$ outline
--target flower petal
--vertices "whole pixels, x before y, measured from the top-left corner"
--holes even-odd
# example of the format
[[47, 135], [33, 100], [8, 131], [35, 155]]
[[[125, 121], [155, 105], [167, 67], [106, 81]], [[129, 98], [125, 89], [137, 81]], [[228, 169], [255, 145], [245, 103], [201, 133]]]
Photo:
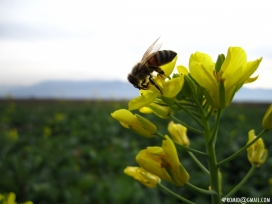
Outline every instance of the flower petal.
[[132, 125], [141, 125], [137, 119], [136, 116], [135, 116], [129, 111], [125, 109], [120, 109], [116, 111], [112, 113], [111, 112], [111, 116], [117, 120], [123, 125], [123, 124]]
[[150, 188], [154, 188], [156, 187], [159, 182], [160, 184], [160, 178], [155, 175], [152, 174], [148, 172], [142, 168], [138, 167], [127, 167], [124, 169], [124, 173], [132, 177], [140, 182], [144, 185]]
[[171, 167], [171, 169], [175, 170], [179, 169], [179, 165], [180, 163], [175, 146], [173, 142], [169, 137], [169, 136], [165, 135], [167, 136], [165, 136], [166, 140], [163, 140], [162, 145], [163, 150], [169, 163]]
[[136, 160], [139, 165], [147, 171], [161, 178], [162, 179], [167, 181], [172, 182], [172, 181], [165, 169], [161, 167], [161, 160], [159, 155], [163, 154], [163, 149], [160, 147], [148, 147], [147, 149], [140, 151], [136, 157]]
[[163, 73], [167, 76], [170, 76], [173, 71], [178, 57], [176, 56], [172, 61], [164, 65], [160, 66], [160, 68], [165, 72]]
[[143, 107], [139, 109], [139, 113], [140, 112], [144, 114], [149, 114], [153, 113], [153, 110], [151, 108], [147, 107]]
[[214, 65], [215, 65], [210, 56], [204, 53], [196, 52], [197, 53], [191, 55], [189, 65], [190, 72], [192, 77], [196, 80], [199, 85], [207, 89], [211, 92], [212, 92], [211, 95], [215, 93], [218, 86], [215, 78], [213, 74], [214, 70]]
[[186, 76], [189, 72], [187, 68], [181, 65], [180, 65], [176, 67], [178, 68], [177, 69], [179, 73], [180, 74], [186, 74]]
[[179, 77], [171, 79], [172, 80], [169, 80], [164, 84], [163, 89], [163, 94], [166, 98], [167, 97], [171, 98], [176, 96], [181, 90], [183, 86], [184, 82], [184, 74], [180, 75]]
[[251, 83], [257, 80], [259, 76], [258, 74], [256, 77], [252, 77], [251, 79], [251, 77], [247, 79], [244, 83], [246, 84], [247, 83]]
[[233, 73], [236, 69], [244, 65], [247, 61], [247, 57], [245, 52], [242, 48], [238, 47], [230, 47], [228, 50], [228, 52], [225, 60], [224, 63], [223, 63], [220, 71], [223, 71], [226, 76], [226, 78], [229, 78]]
[[145, 106], [147, 106], [155, 100], [158, 95], [159, 94], [152, 91], [148, 90], [144, 92], [143, 91], [141, 95], [129, 101], [128, 105], [128, 109], [131, 110], [135, 110], [141, 108]]

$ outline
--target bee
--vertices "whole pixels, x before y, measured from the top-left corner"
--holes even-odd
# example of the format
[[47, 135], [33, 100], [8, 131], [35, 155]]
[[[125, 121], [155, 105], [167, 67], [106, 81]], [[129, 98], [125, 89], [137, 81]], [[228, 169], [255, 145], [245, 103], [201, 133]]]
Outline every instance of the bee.
[[133, 67], [131, 72], [128, 76], [128, 81], [136, 88], [144, 90], [148, 89], [149, 85], [149, 82], [153, 85], [159, 90], [161, 94], [163, 94], [161, 90], [158, 85], [154, 82], [154, 77], [152, 74], [154, 71], [157, 72], [158, 77], [166, 76], [165, 75], [164, 71], [159, 67], [170, 62], [176, 57], [177, 53], [173, 51], [169, 50], [165, 50], [159, 51], [162, 45], [162, 43], [158, 43], [156, 42], [160, 39], [158, 38], [146, 51], [143, 56], [141, 61], [139, 62]]

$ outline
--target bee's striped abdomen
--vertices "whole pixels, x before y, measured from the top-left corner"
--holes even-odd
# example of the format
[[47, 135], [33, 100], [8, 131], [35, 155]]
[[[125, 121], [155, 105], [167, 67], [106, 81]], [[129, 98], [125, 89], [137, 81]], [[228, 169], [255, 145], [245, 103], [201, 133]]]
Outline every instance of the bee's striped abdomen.
[[156, 52], [156, 54], [148, 60], [148, 64], [156, 66], [160, 66], [170, 62], [176, 57], [177, 53], [173, 51], [169, 50], [164, 50]]

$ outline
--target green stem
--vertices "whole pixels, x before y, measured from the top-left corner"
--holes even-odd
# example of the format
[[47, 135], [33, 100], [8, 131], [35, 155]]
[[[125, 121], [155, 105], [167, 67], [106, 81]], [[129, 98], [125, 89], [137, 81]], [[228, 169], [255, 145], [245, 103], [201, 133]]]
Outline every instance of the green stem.
[[198, 155], [207, 157], [207, 154], [203, 152], [190, 148], [179, 144], [173, 141], [176, 147], [178, 147], [180, 149], [186, 150], [186, 151], [198, 154]]
[[203, 128], [203, 126], [200, 120], [198, 119], [200, 118], [195, 117], [195, 115], [191, 113], [188, 109], [185, 108], [177, 102], [175, 103], [188, 114], [192, 117], [199, 126]]
[[210, 144], [214, 143], [215, 145], [216, 139], [216, 138], [218, 130], [220, 120], [222, 113], [222, 109], [218, 109], [217, 115], [215, 123], [215, 127], [214, 125], [212, 133], [210, 140], [209, 138], [209, 144]]
[[186, 106], [195, 108], [197, 106], [193, 103], [183, 102], [177, 102], [182, 106]]
[[164, 140], [166, 139], [163, 135], [157, 132], [154, 134], [160, 137]]
[[188, 152], [188, 153], [195, 162], [200, 168], [203, 172], [209, 175], [209, 172], [203, 165], [194, 155], [192, 152]]
[[230, 197], [242, 187], [242, 186], [248, 179], [252, 174], [254, 171], [256, 167], [253, 165], [252, 166], [248, 173], [247, 174], [237, 186], [230, 192], [225, 196], [223, 197], [225, 198]]
[[172, 115], [170, 116], [175, 122], [179, 123], [184, 126], [189, 130], [191, 130], [191, 131], [196, 133], [200, 135], [203, 135], [203, 132], [196, 129], [192, 127], [181, 121]]
[[158, 183], [159, 188], [160, 187], [167, 192], [177, 198], [185, 203], [190, 204], [195, 204], [195, 203], [190, 201], [179, 195], [175, 193], [160, 183]]
[[[216, 155], [215, 148], [215, 141], [209, 142], [212, 137], [211, 128], [210, 130], [209, 122], [206, 116], [206, 112], [203, 110], [202, 106], [199, 102], [195, 96], [194, 99], [198, 107], [199, 112], [203, 126], [205, 143], [208, 156], [208, 163], [210, 175], [210, 186], [213, 191], [218, 192], [215, 194], [211, 195], [212, 200], [212, 204], [220, 204], [221, 202], [220, 190], [219, 177], [218, 172]], [[216, 136], [216, 132], [218, 131], [214, 131], [215, 134], [214, 139]], [[218, 116], [216, 119], [218, 120]]]
[[211, 107], [211, 108], [206, 117], [207, 121], [209, 119], [214, 110], [215, 109]]
[[[195, 153], [199, 155], [207, 157], [207, 154], [203, 152], [187, 147], [179, 144], [174, 141], [173, 141], [176, 147], [183, 150], [187, 150], [186, 151]], [[163, 140], [166, 139], [163, 135], [157, 132], [154, 134], [156, 135], [163, 139]]]
[[216, 191], [210, 190], [206, 190], [195, 186], [188, 182], [185, 184], [185, 185], [198, 192], [203, 194], [212, 195], [217, 195]]
[[232, 155], [222, 161], [217, 163], [217, 167], [219, 167], [225, 163], [235, 158], [236, 157], [249, 147], [254, 143], [267, 131], [269, 131], [264, 129], [263, 129], [260, 134], [249, 143], [247, 144], [242, 148], [236, 152]]
[[220, 187], [219, 183], [218, 170], [216, 165], [217, 163], [215, 150], [214, 145], [214, 143], [209, 144], [209, 138], [211, 135], [209, 127], [207, 122], [206, 120], [207, 126], [205, 127], [204, 134], [207, 152], [208, 154], [208, 160], [210, 176], [210, 181], [211, 189], [217, 192], [217, 195], [212, 195], [212, 204], [219, 204], [221, 203], [220, 192]]

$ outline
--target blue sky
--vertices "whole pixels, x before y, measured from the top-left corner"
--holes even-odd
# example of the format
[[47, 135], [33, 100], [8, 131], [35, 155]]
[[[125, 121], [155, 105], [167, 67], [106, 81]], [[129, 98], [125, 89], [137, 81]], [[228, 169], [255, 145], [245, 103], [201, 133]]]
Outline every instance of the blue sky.
[[226, 53], [229, 46], [241, 46], [247, 52], [249, 61], [263, 56], [262, 64], [254, 75], [260, 74], [258, 81], [246, 86], [252, 88], [272, 88], [271, 78], [272, 72], [272, 33], [271, 24], [272, 14], [271, 10], [272, 4], [269, 0], [254, 1], [250, 0], [207, 1], [155, 0], [136, 1], [130, 0], [79, 1], [59, 0], [5, 0], [0, 0], [0, 85], [29, 85], [47, 80], [88, 80], [92, 79], [113, 80], [127, 80], [127, 75], [135, 63], [141, 59], [144, 52], [160, 35], [163, 43], [162, 49], [171, 49], [178, 53], [178, 63], [187, 66], [190, 55], [197, 51], [208, 53], [216, 60], [217, 54]]

